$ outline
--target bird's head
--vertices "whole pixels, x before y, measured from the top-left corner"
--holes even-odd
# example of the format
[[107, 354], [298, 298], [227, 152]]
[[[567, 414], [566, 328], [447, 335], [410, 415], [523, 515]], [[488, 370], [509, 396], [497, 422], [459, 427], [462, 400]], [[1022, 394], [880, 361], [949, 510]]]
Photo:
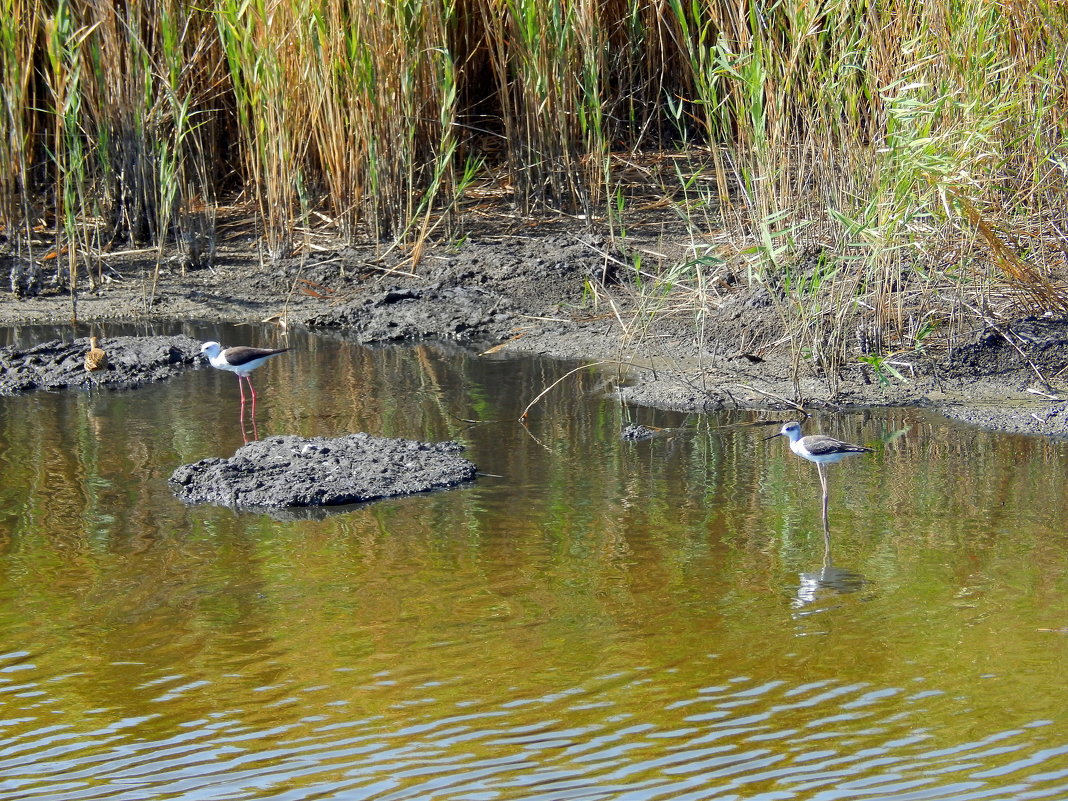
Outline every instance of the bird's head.
[[780, 436], [785, 436], [795, 442], [801, 435], [801, 424], [795, 421], [791, 421], [784, 424], [778, 433], [765, 438], [765, 441]]
[[203, 343], [200, 353], [210, 359], [216, 357], [222, 350], [220, 343], [213, 341]]

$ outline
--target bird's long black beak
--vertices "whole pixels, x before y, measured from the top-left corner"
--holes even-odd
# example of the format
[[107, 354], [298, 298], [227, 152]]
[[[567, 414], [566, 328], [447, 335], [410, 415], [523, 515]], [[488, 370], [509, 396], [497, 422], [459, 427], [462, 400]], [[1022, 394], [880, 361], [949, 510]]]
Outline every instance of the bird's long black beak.
[[769, 436], [762, 439], [762, 441], [767, 441], [774, 438], [782, 435], [781, 431]]

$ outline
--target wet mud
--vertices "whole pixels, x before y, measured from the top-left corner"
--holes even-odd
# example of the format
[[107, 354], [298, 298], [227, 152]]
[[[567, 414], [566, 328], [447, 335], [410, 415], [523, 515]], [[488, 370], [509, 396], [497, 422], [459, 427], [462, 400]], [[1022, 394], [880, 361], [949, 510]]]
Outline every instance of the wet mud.
[[393, 287], [369, 299], [348, 304], [341, 308], [307, 318], [304, 323], [312, 328], [344, 329], [349, 336], [362, 343], [373, 343], [436, 338], [463, 340], [483, 340], [501, 337], [514, 323], [515, 305], [502, 295], [479, 288], [434, 284], [424, 288]]
[[192, 366], [198, 360], [201, 343], [185, 335], [164, 337], [134, 337], [124, 336], [99, 340], [98, 345], [106, 353], [106, 364], [93, 372], [86, 370], [85, 362], [90, 346], [89, 338], [80, 338], [68, 342], [53, 340], [24, 349], [9, 347], [0, 348], [0, 395], [9, 395], [36, 390], [105, 387], [111, 389], [131, 389], [147, 383], [165, 380]]
[[459, 454], [463, 447], [454, 442], [432, 443], [377, 437], [360, 433], [337, 438], [276, 436], [246, 444], [228, 458], [210, 458], [176, 468], [169, 481], [176, 495], [186, 503], [209, 503], [232, 507], [306, 507], [343, 505], [458, 486], [475, 478], [477, 467]]

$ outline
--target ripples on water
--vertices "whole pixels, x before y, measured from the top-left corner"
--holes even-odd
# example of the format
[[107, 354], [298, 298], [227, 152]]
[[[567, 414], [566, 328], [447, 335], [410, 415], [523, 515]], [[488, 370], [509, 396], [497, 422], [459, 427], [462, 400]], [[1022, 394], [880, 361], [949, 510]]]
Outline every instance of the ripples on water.
[[[759, 415], [686, 416], [619, 408], [593, 371], [579, 372], [535, 408], [527, 429], [512, 422], [530, 399], [571, 367], [534, 360], [483, 359], [445, 346], [373, 350], [297, 335], [294, 356], [257, 371], [260, 433], [336, 434], [358, 429], [391, 436], [461, 439], [487, 476], [468, 488], [366, 505], [322, 519], [292, 520], [175, 503], [165, 479], [177, 463], [230, 452], [241, 443], [233, 377], [203, 370], [132, 393], [47, 393], [0, 401], [0, 797], [53, 799], [1011, 799], [1068, 797], [1064, 634], [1040, 629], [1067, 626], [1064, 444], [984, 434], [912, 413], [823, 418], [817, 427], [852, 441], [887, 444], [870, 457], [831, 468], [832, 550], [823, 552], [816, 471], [744, 424]], [[673, 429], [647, 443], [622, 443], [617, 431], [631, 420]], [[252, 334], [211, 328], [190, 333], [233, 343]]]

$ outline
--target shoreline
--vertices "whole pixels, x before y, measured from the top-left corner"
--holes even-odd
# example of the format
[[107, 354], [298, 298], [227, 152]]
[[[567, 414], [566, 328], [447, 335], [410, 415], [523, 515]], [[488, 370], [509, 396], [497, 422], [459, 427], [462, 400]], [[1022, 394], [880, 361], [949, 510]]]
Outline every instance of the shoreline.
[[[145, 310], [146, 291], [154, 265], [132, 259], [108, 264], [109, 281], [78, 298], [79, 325], [180, 319], [236, 323], [267, 322], [342, 332], [366, 344], [431, 338], [485, 344], [495, 352], [526, 353], [621, 366], [628, 379], [618, 389], [625, 401], [640, 405], [686, 411], [738, 408], [775, 411], [920, 406], [989, 430], [1068, 438], [1068, 357], [1068, 320], [1033, 317], [975, 328], [952, 345], [895, 356], [885, 370], [878, 362], [858, 360], [839, 365], [832, 380], [792, 351], [782, 334], [783, 324], [765, 289], [733, 285], [718, 292], [702, 320], [687, 318], [693, 308], [672, 309], [670, 296], [652, 310], [610, 258], [603, 238], [553, 233], [537, 236], [496, 237], [429, 251], [414, 272], [401, 263], [383, 264], [367, 251], [347, 247], [265, 269], [249, 252], [222, 248], [216, 268], [183, 272], [165, 262], [155, 301]], [[71, 302], [66, 293], [0, 300], [0, 325], [71, 324]]]

